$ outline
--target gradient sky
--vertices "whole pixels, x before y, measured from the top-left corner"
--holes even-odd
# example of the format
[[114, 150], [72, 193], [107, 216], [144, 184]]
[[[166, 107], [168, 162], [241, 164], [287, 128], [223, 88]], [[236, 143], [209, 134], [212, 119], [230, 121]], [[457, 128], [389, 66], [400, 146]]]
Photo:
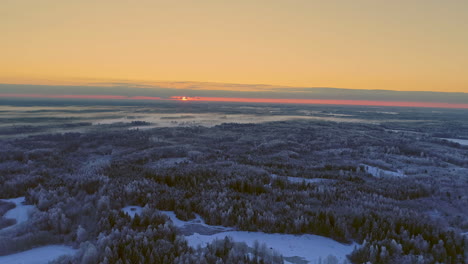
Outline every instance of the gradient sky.
[[427, 91], [468, 92], [468, 0], [392, 0], [320, 1], [308, 0], [190, 1], [164, 1], [150, 0], [130, 1], [112, 0], [74, 1], [52, 0], [2, 0], [0, 4], [0, 83], [57, 84], [99, 82], [122, 80], [139, 82], [164, 81], [189, 81], [235, 83], [270, 84], [304, 87], [333, 87], [363, 89], [381, 89], [405, 91]]

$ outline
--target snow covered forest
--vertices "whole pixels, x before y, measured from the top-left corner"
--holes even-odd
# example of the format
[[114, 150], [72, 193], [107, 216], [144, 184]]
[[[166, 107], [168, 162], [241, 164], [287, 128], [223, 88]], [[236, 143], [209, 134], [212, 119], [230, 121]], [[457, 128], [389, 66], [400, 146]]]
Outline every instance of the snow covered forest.
[[[0, 126], [0, 229], [0, 257], [48, 245], [66, 245], [74, 249], [73, 253], [59, 258], [52, 263], [306, 263], [302, 259], [280, 254], [279, 250], [262, 243], [251, 244], [231, 238], [217, 239], [204, 246], [190, 247], [186, 237], [195, 234], [211, 235], [224, 228], [228, 230], [300, 235], [308, 234], [326, 237], [353, 248], [345, 259], [331, 256], [319, 260], [324, 263], [468, 263], [468, 145], [462, 144], [468, 137], [468, 112], [460, 110], [440, 111], [355, 108], [341, 108], [334, 112], [317, 108], [305, 110], [285, 106], [277, 116], [301, 113], [302, 118], [264, 122], [221, 122], [210, 126], [184, 123], [171, 126], [152, 126], [156, 121], [136, 117], [119, 123], [94, 123], [85, 119], [23, 125], [15, 124], [22, 118], [1, 116], [7, 125]], [[23, 196], [29, 213], [21, 223], [7, 216], [8, 212], [19, 205], [7, 200]], [[166, 211], [172, 211], [181, 222], [200, 218], [207, 224], [177, 226]], [[84, 126], [89, 129], [71, 132], [50, 132], [58, 124], [66, 129]], [[306, 119], [315, 113], [317, 117], [350, 118], [364, 120], [347, 120]], [[128, 206], [142, 209], [132, 215], [121, 209]], [[223, 109], [222, 115], [241, 114], [230, 109]], [[172, 117], [160, 120], [167, 122], [191, 117], [180, 115], [180, 119]], [[199, 113], [210, 110], [196, 109], [182, 109]], [[259, 119], [266, 114], [258, 111]], [[262, 110], [271, 114], [271, 109]]]

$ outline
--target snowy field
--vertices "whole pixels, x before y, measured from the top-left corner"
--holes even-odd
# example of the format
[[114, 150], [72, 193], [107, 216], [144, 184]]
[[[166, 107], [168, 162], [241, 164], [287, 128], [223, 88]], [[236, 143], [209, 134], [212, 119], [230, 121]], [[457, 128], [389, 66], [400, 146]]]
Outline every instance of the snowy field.
[[333, 255], [341, 262], [346, 259], [346, 255], [351, 253], [354, 249], [354, 245], [347, 245], [339, 243], [329, 238], [309, 234], [301, 235], [277, 234], [268, 234], [261, 232], [230, 231], [209, 235], [203, 235], [195, 234], [190, 236], [186, 236], [187, 241], [191, 247], [203, 246], [217, 239], [223, 239], [227, 236], [232, 238], [235, 242], [245, 242], [248, 246], [253, 247], [255, 241], [266, 244], [270, 248], [274, 249], [286, 258], [295, 257], [309, 263], [319, 263], [319, 259], [324, 259], [329, 255]]
[[446, 138], [442, 138], [445, 140], [452, 142], [457, 143], [461, 145], [468, 146], [468, 140], [464, 139], [456, 139]]
[[191, 247], [203, 246], [217, 239], [223, 239], [227, 236], [231, 237], [236, 242], [245, 242], [248, 246], [253, 247], [255, 240], [261, 244], [264, 243], [270, 248], [274, 249], [288, 259], [294, 257], [302, 263], [318, 263], [320, 259], [324, 259], [330, 255], [334, 255], [341, 262], [346, 259], [346, 255], [352, 252], [355, 245], [345, 245], [328, 238], [320, 236], [307, 234], [303, 235], [277, 234], [269, 234], [261, 232], [257, 232], [235, 231], [229, 228], [220, 226], [211, 226], [206, 224], [201, 217], [197, 215], [196, 219], [189, 221], [182, 221], [175, 216], [174, 212], [168, 211], [162, 211], [160, 212], [170, 217], [174, 225], [183, 229], [197, 225], [214, 229], [215, 233], [211, 234], [204, 234], [194, 233], [190, 235], [186, 235], [186, 239]]
[[[0, 256], [0, 264], [46, 264], [56, 259], [61, 256], [66, 255], [74, 254], [76, 250], [70, 247], [62, 245], [49, 245], [9, 255], [4, 256]], [[32, 205], [24, 205], [25, 197], [17, 197], [19, 198], [5, 199], [1, 199], [4, 201], [12, 202], [17, 206], [4, 214], [5, 218], [15, 219], [17, 224], [1, 229], [4, 231], [12, 228], [20, 224], [26, 222], [29, 218], [29, 213], [36, 208]]]
[[36, 248], [18, 253], [5, 256], [0, 256], [0, 263], [3, 264], [46, 264], [56, 259], [61, 256], [66, 255], [71, 255], [77, 252], [76, 250], [70, 247], [61, 245], [50, 245]]
[[276, 178], [285, 179], [290, 182], [292, 183], [296, 183], [301, 184], [304, 182], [307, 184], [308, 183], [316, 183], [328, 181], [329, 182], [335, 181], [331, 179], [315, 178], [312, 179], [308, 178], [295, 177], [287, 176], [279, 176], [275, 174], [274, 174], [269, 175], [273, 178]]
[[[307, 234], [301, 235], [279, 234], [269, 234], [261, 232], [256, 232], [236, 231], [228, 227], [207, 225], [198, 214], [195, 219], [188, 221], [184, 221], [177, 218], [174, 212], [170, 211], [160, 211], [171, 219], [172, 223], [184, 233], [189, 245], [195, 248], [199, 246], [203, 247], [207, 244], [217, 239], [223, 239], [227, 236], [232, 238], [236, 242], [245, 242], [249, 247], [253, 247], [256, 240], [261, 244], [265, 243], [267, 247], [275, 250], [286, 258], [285, 263], [308, 263], [313, 264], [325, 259], [330, 255], [334, 256], [341, 262], [346, 260], [346, 255], [351, 253], [357, 245], [355, 244], [350, 245], [342, 244], [329, 238], [320, 236]], [[136, 214], [140, 214], [143, 208], [138, 206], [128, 206], [121, 209], [132, 217]], [[288, 262], [287, 259], [294, 259], [294, 262]], [[192, 232], [195, 230], [200, 232]]]
[[11, 226], [10, 226], [3, 229], [1, 230], [7, 230], [12, 228], [19, 224], [27, 221], [29, 216], [30, 211], [34, 209], [34, 205], [25, 205], [22, 203], [26, 200], [25, 199], [24, 197], [17, 197], [19, 198], [5, 199], [1, 199], [4, 201], [15, 203], [16, 207], [6, 212], [4, 215], [5, 218], [15, 219], [17, 223]]

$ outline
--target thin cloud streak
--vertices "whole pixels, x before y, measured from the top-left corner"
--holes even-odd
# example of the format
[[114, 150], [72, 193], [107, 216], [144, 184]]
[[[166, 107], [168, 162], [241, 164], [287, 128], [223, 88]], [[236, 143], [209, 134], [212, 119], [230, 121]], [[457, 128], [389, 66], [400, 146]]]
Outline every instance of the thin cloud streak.
[[161, 97], [139, 96], [131, 96], [109, 95], [65, 95], [43, 94], [13, 94], [7, 93], [9, 94], [0, 94], [0, 98], [43, 98], [48, 99], [46, 98], [53, 99], [93, 99], [114, 100], [161, 100]]

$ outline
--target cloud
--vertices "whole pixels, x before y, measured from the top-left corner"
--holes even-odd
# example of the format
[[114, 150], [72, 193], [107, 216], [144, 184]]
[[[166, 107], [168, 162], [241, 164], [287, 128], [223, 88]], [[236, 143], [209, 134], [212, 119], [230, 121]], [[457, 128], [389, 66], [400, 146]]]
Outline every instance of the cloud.
[[121, 81], [118, 82], [95, 83], [95, 85], [69, 86], [0, 84], [0, 94], [33, 94], [40, 96], [53, 95], [55, 99], [64, 96], [73, 96], [79, 99], [91, 99], [91, 96], [114, 96], [116, 100], [120, 97], [137, 100], [159, 100], [170, 99], [174, 96], [183, 96], [193, 98], [244, 98], [246, 102], [251, 99], [277, 99], [321, 100], [350, 101], [412, 102], [421, 103], [436, 103], [450, 105], [460, 105], [468, 103], [468, 93], [421, 92], [409, 91], [369, 90], [362, 90], [320, 87], [290, 87], [250, 84], [231, 84], [217, 83], [181, 82], [136, 83]]
[[22, 94], [16, 93], [0, 93], [0, 98], [32, 98], [55, 99], [89, 99], [112, 100], [163, 100], [159, 97], [139, 96], [133, 96], [111, 95], [82, 95], [60, 94], [28, 94], [20, 93]]

